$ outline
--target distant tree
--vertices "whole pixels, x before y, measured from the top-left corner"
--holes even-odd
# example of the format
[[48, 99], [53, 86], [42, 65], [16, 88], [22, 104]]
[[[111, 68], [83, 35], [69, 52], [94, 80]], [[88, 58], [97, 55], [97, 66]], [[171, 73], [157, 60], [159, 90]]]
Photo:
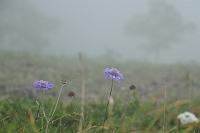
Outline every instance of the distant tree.
[[125, 29], [125, 33], [129, 35], [134, 35], [132, 36], [144, 38], [145, 42], [142, 44], [143, 48], [147, 50], [149, 52], [154, 52], [155, 54], [159, 54], [159, 51], [162, 49], [168, 48], [170, 45], [179, 43], [183, 41], [184, 39], [184, 35], [185, 33], [194, 31], [195, 27], [196, 26], [192, 23], [185, 23], [181, 14], [177, 11], [173, 5], [168, 3], [163, 0], [150, 0], [149, 3], [149, 8], [147, 13], [145, 14], [141, 14], [135, 15], [131, 21], [126, 25]]
[[48, 36], [49, 33], [53, 33], [54, 32], [58, 29], [60, 28], [60, 21], [59, 21], [54, 18], [49, 18], [40, 13], [37, 8], [30, 3], [32, 1], [24, 0], [17, 1], [15, 0], [2, 0], [0, 3], [0, 38], [1, 42], [0, 43], [0, 47], [4, 47], [3, 48], [7, 47], [17, 49], [32, 49], [39, 50], [43, 48], [43, 46], [48, 45], [50, 44]]

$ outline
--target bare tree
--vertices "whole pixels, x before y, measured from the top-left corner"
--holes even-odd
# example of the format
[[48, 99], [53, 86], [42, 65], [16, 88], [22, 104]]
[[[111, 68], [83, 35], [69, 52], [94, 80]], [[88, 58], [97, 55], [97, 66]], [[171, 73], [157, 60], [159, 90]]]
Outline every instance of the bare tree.
[[135, 37], [139, 37], [144, 39], [145, 41], [146, 42], [142, 43], [143, 48], [147, 50], [147, 52], [152, 52], [156, 54], [156, 57], [158, 57], [159, 52], [161, 49], [165, 49], [172, 45], [173, 44], [177, 44], [183, 42], [185, 33], [194, 31], [195, 27], [196, 26], [192, 23], [185, 23], [181, 14], [177, 11], [173, 5], [168, 3], [163, 0], [150, 0], [148, 4], [149, 4], [149, 8], [147, 13], [145, 14], [141, 14], [135, 15], [131, 21], [129, 21], [125, 28], [125, 33], [129, 35], [133, 35]]

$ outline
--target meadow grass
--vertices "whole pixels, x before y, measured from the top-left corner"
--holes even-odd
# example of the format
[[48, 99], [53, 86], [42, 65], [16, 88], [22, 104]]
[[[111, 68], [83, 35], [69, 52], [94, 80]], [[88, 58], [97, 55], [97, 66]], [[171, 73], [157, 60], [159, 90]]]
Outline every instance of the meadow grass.
[[[191, 132], [196, 133], [200, 132], [199, 126], [199, 122], [195, 122], [190, 124], [182, 125], [177, 118], [180, 113], [187, 111], [194, 113], [198, 118], [200, 112], [199, 87], [199, 80], [200, 69], [198, 64], [156, 64], [133, 61], [121, 62], [114, 59], [105, 60], [101, 58], [96, 59], [84, 58], [69, 57], [44, 56], [26, 52], [4, 51], [0, 52], [0, 107], [0, 132], [13, 133], [43, 133], [48, 126], [46, 132], [53, 133], [71, 133], [75, 132], [94, 133], [102, 132], [103, 127], [105, 133], [111, 132], [122, 133], [136, 132], [141, 133], [187, 133]], [[108, 67], [114, 67], [122, 72], [124, 79], [120, 83], [114, 82], [112, 88], [112, 102], [108, 102], [108, 106], [106, 105], [111, 87], [110, 80], [105, 80], [103, 70]], [[45, 92], [44, 101], [42, 101], [42, 91], [33, 87], [33, 82], [41, 79], [48, 80], [54, 85], [52, 89]], [[47, 123], [44, 121], [45, 117], [43, 112], [39, 105], [35, 102], [36, 96], [39, 103], [44, 102], [44, 109], [47, 114], [54, 112], [49, 118]], [[72, 77], [76, 77], [63, 88], [61, 93], [58, 92], [62, 85], [60, 81], [69, 81]], [[131, 91], [129, 87], [134, 84], [137, 88]], [[70, 91], [76, 94], [72, 97], [67, 95]]]

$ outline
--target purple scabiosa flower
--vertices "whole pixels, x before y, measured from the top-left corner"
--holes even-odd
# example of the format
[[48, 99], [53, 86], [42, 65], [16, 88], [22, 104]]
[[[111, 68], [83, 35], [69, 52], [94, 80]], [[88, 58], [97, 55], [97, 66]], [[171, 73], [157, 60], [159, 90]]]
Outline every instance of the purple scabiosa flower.
[[49, 81], [39, 80], [40, 81], [35, 81], [34, 84], [33, 84], [35, 88], [39, 88], [43, 90], [43, 91], [52, 89], [53, 85], [53, 83], [52, 85]]
[[122, 72], [121, 74], [120, 71], [114, 68], [106, 68], [104, 71], [104, 73], [106, 77], [105, 76], [106, 79], [110, 78], [117, 81], [118, 82], [120, 82], [122, 78], [123, 79], [124, 79], [123, 76]]

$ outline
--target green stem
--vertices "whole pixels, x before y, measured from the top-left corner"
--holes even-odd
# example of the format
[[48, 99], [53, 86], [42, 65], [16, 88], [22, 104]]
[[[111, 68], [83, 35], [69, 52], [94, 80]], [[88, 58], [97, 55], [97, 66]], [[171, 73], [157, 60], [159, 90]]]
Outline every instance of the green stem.
[[62, 84], [61, 88], [59, 92], [58, 98], [57, 99], [56, 104], [50, 118], [48, 119], [47, 120], [46, 128], [45, 133], [48, 133], [48, 128], [50, 121], [53, 117], [54, 114], [57, 107], [60, 96], [62, 90], [65, 85], [66, 84]]
[[[78, 111], [74, 103], [74, 97], [72, 97], [72, 104], [76, 112], [78, 113]], [[81, 114], [80, 117], [81, 118], [83, 122], [85, 127], [86, 127], [86, 122], [83, 116]]]
[[[44, 116], [47, 121], [48, 121], [48, 119], [45, 113], [43, 108], [41, 108]], [[38, 102], [36, 98], [35, 100], [38, 106], [40, 106], [39, 102]]]
[[[129, 97], [128, 101], [125, 108], [121, 118], [120, 119], [117, 125], [119, 125], [119, 124], [123, 119], [126, 112], [128, 106], [130, 102], [130, 100], [132, 96], [132, 90], [130, 91], [131, 93]], [[117, 129], [116, 127], [115, 132]]]
[[[43, 115], [45, 115], [44, 112], [45, 112], [44, 109], [44, 89], [42, 92], [42, 105]], [[43, 127], [44, 121], [42, 117], [42, 127]], [[44, 132], [43, 128], [42, 129], [42, 133]]]
[[56, 104], [54, 108], [53, 112], [50, 118], [49, 117], [49, 122], [51, 120], [54, 114], [58, 104], [59, 98], [60, 100], [60, 95], [62, 90], [65, 85], [66, 84], [62, 84], [61, 88], [59, 92], [59, 95], [57, 99]]
[[108, 107], [111, 95], [113, 86], [113, 80], [112, 78], [111, 88], [108, 100], [107, 104], [104, 118], [103, 125], [102, 133], [104, 133], [104, 125], [106, 120], [108, 109]]
[[164, 116], [163, 120], [164, 118], [163, 123], [163, 133], [165, 133], [165, 130], [166, 126], [165, 128], [166, 118], [166, 96], [168, 83], [168, 77], [166, 77], [166, 83], [165, 90], [164, 101], [164, 105], [163, 118]]

